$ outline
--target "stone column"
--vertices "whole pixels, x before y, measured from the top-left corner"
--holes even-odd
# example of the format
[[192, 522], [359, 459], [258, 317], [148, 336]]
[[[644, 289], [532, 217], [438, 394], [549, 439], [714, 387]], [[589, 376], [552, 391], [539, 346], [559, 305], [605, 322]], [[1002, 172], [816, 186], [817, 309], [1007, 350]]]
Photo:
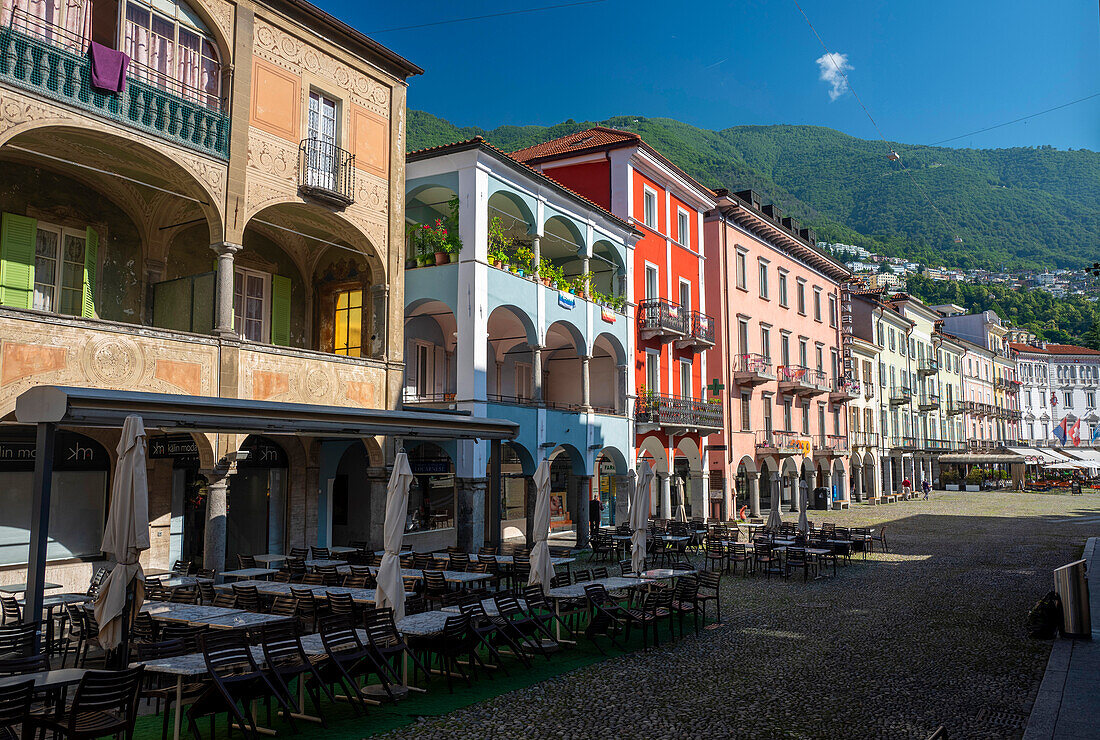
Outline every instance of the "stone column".
[[207, 514], [204, 532], [204, 546], [203, 567], [221, 572], [225, 570], [227, 491], [229, 480], [228, 474], [224, 474], [220, 471], [215, 471], [209, 480], [207, 487]]
[[533, 541], [533, 523], [537, 493], [537, 488], [532, 477], [524, 477], [525, 491], [525, 532], [526, 546], [531, 548]]
[[576, 544], [578, 548], [583, 547], [588, 543], [590, 534], [589, 505], [592, 476], [575, 476], [576, 482], [576, 491], [575, 495], [576, 505]]
[[659, 494], [656, 519], [671, 519], [671, 479], [669, 473], [656, 473], [658, 485]]
[[[851, 469], [850, 474], [853, 478], [855, 493], [855, 497], [857, 501], [861, 501], [864, 495], [863, 486], [863, 482], [862, 467], [858, 466], [853, 466]], [[847, 501], [848, 497], [844, 491], [841, 498]]]
[[541, 353], [543, 348], [537, 344], [532, 347], [532, 371], [533, 375], [532, 392], [533, 401], [539, 401], [543, 400], [542, 387], [543, 372], [542, 365], [542, 358]]
[[885, 471], [886, 475], [884, 476], [881, 490], [879, 494], [881, 496], [893, 494], [894, 486], [894, 462], [892, 457], [889, 456], [884, 459], [886, 464]]
[[468, 552], [475, 552], [485, 541], [486, 528], [485, 513], [488, 482], [486, 478], [456, 478], [457, 498], [456, 526], [457, 532], [457, 546]]
[[227, 242], [220, 242], [210, 246], [217, 256], [216, 281], [215, 326], [215, 334], [222, 337], [235, 337], [233, 306], [234, 298], [234, 263], [235, 255], [243, 246]]
[[[382, 284], [370, 286], [371, 312], [368, 323], [370, 334], [365, 338], [368, 342], [363, 342], [361, 346], [369, 348], [369, 356], [376, 359], [382, 359], [386, 357], [387, 342], [390, 293], [388, 286]], [[406, 358], [407, 361], [415, 361], [415, 358]], [[445, 381], [444, 390], [449, 389]]]
[[757, 472], [747, 472], [746, 474], [748, 485], [748, 492], [750, 516], [755, 517], [760, 517], [760, 499], [759, 480], [760, 474]]
[[628, 523], [628, 504], [631, 494], [631, 488], [633, 477], [629, 474], [613, 476], [615, 491], [615, 503], [612, 513], [613, 524], [618, 525], [624, 523]]
[[[826, 497], [826, 510], [833, 510], [832, 485], [833, 483], [831, 470], [827, 470], [822, 475], [822, 483], [827, 492]], [[847, 497], [844, 492], [847, 487], [843, 485], [840, 485], [840, 494], [842, 500], [847, 500]]]
[[799, 492], [798, 483], [801, 477], [796, 474], [791, 474], [787, 476], [787, 482], [789, 493], [790, 505], [789, 510], [792, 514], [799, 512]]
[[591, 404], [590, 392], [591, 388], [590, 383], [590, 361], [591, 357], [588, 355], [581, 355], [581, 404], [584, 410], [590, 410]]
[[532, 256], [533, 268], [536, 272], [539, 267], [541, 255], [540, 237], [537, 233], [532, 238], [532, 248], [531, 246]]
[[693, 498], [699, 501], [698, 509], [694, 499], [692, 502], [692, 516], [702, 517], [704, 523], [710, 519], [709, 511], [710, 491], [710, 478], [708, 470], [705, 467], [698, 477], [698, 483], [699, 493]]
[[627, 408], [627, 393], [628, 389], [627, 378], [628, 365], [624, 364], [620, 364], [616, 366], [617, 371], [616, 382], [617, 385], [615, 398], [616, 400], [616, 413], [623, 414], [629, 415], [629, 411]]

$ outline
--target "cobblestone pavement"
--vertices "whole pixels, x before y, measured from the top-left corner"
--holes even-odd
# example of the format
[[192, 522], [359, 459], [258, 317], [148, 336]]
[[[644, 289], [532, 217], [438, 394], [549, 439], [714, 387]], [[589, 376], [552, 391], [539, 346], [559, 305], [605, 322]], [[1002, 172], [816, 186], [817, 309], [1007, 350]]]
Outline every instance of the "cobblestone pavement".
[[886, 528], [890, 551], [841, 568], [838, 577], [812, 581], [725, 577], [722, 625], [662, 647], [621, 656], [387, 735], [392, 738], [729, 738], [924, 738], [943, 723], [952, 738], [1020, 738], [1050, 650], [1050, 642], [1029, 640], [1024, 626], [1027, 609], [1051, 588], [1051, 568], [1079, 557], [1086, 537], [1100, 532], [1100, 495], [936, 492], [932, 499], [836, 512], [811, 512], [812, 520]]

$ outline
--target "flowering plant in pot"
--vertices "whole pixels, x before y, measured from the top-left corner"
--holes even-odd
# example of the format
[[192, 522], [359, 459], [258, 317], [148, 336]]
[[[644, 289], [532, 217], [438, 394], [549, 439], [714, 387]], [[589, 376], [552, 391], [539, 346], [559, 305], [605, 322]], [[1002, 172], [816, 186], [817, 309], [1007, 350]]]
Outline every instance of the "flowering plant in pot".
[[585, 298], [591, 293], [592, 287], [592, 282], [595, 274], [590, 271], [581, 274], [576, 277], [573, 282], [574, 291], [581, 299]]
[[490, 219], [488, 230], [488, 253], [490, 261], [499, 269], [504, 267], [508, 262], [508, 250], [512, 243], [505, 231], [502, 219], [497, 215]]
[[519, 275], [524, 276], [531, 271], [532, 267], [533, 254], [530, 249], [525, 245], [521, 244], [516, 247], [514, 255], [514, 265]]
[[561, 275], [561, 270], [548, 258], [544, 256], [540, 258], [537, 271], [539, 278], [545, 286], [550, 287]]

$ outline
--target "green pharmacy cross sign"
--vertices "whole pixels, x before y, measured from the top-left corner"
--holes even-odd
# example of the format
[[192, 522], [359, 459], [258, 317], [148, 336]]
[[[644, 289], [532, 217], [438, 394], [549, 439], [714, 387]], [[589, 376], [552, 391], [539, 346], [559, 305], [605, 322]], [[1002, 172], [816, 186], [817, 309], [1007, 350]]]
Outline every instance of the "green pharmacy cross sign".
[[718, 379], [716, 378], [712, 380], [711, 384], [707, 385], [706, 387], [710, 392], [713, 397], [717, 397], [724, 388], [724, 384], [720, 383]]

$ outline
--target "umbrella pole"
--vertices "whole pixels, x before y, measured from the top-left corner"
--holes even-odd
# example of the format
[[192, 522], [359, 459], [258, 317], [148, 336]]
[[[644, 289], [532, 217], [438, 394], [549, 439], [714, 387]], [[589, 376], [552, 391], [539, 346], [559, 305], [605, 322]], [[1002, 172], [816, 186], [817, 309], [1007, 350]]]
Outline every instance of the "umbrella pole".
[[[31, 542], [27, 574], [26, 603], [24, 607], [24, 622], [35, 622], [41, 617], [44, 592], [52, 487], [52, 477], [55, 446], [56, 424], [46, 422], [37, 424], [36, 451], [33, 482], [31, 517]], [[36, 633], [35, 642], [36, 651], [39, 647], [40, 638]]]

